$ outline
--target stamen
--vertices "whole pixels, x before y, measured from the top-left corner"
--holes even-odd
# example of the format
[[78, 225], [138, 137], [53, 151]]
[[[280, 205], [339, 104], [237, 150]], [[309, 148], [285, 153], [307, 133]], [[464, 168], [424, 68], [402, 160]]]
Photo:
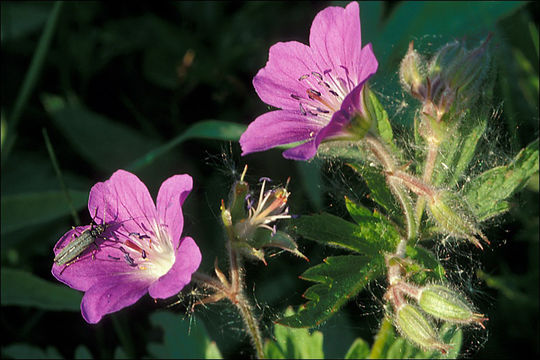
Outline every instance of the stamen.
[[333, 95], [337, 97], [339, 97], [339, 94], [335, 91], [331, 89], [328, 91]]
[[317, 107], [316, 110], [322, 113], [328, 113], [331, 111], [323, 109], [319, 107]]
[[302, 104], [303, 103], [299, 103], [300, 110], [302, 114], [303, 115], [307, 115], [307, 114]]
[[304, 80], [309, 77], [309, 74], [304, 74], [306, 75], [303, 75], [297, 80], [300, 81]]
[[296, 100], [301, 100], [301, 97], [297, 95], [293, 94], [290, 94], [291, 97]]
[[309, 88], [311, 89], [307, 89], [306, 91], [310, 99], [315, 100], [320, 100], [321, 93], [319, 91]]
[[317, 78], [322, 81], [323, 79], [322, 75], [320, 73], [313, 71], [310, 73]]
[[264, 181], [272, 182], [272, 180], [268, 177], [261, 177], [258, 182], [260, 183]]

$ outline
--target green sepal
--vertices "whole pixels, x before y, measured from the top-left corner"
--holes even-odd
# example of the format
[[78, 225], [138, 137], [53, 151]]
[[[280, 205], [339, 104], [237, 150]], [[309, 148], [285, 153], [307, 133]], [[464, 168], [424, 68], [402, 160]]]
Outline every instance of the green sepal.
[[290, 235], [282, 231], [277, 231], [274, 233], [268, 230], [269, 229], [260, 228], [256, 231], [253, 242], [253, 246], [257, 249], [268, 248], [278, 248], [291, 253], [308, 261], [307, 257], [298, 250], [298, 246]]

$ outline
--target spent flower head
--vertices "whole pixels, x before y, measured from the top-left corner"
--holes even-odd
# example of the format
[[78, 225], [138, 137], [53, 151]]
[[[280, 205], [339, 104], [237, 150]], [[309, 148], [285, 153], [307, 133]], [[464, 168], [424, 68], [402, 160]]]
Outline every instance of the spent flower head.
[[[282, 153], [285, 158], [299, 160], [308, 160], [314, 157], [321, 142], [326, 140], [362, 137], [368, 127], [365, 123], [362, 96], [362, 90], [366, 81], [376, 72], [378, 65], [370, 43], [362, 48], [358, 3], [352, 2], [346, 8], [336, 7], [328, 7], [317, 14], [311, 26], [309, 42], [309, 46], [295, 41], [277, 43], [270, 48], [268, 63], [257, 74], [253, 80], [253, 84], [258, 95], [266, 103], [281, 109], [263, 114], [250, 124], [240, 139], [243, 155], [272, 148], [280, 145], [302, 142]], [[354, 122], [361, 122], [360, 126], [355, 126]]]
[[[183, 221], [182, 205], [192, 188], [192, 178], [188, 175], [175, 175], [164, 181], [159, 190], [156, 206], [146, 187], [135, 175], [123, 170], [117, 170], [108, 181], [96, 183], [90, 191], [88, 207], [89, 213], [97, 218], [101, 226], [105, 228], [96, 239], [96, 248], [91, 246], [71, 262], [65, 265], [53, 264], [52, 273], [58, 280], [75, 289], [85, 292], [81, 304], [82, 317], [89, 323], [98, 323], [104, 315], [115, 312], [134, 303], [147, 293], [156, 300], [170, 297], [181, 291], [184, 286], [190, 282], [192, 273], [196, 271], [201, 261], [201, 254], [197, 245], [191, 237], [182, 237]], [[74, 228], [63, 235], [54, 248], [55, 255], [87, 229], [92, 229], [91, 225]]]

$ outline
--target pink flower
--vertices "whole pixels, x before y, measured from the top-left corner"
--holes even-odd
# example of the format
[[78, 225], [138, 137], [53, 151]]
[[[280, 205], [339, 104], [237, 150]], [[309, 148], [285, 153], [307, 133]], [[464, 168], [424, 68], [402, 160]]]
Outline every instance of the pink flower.
[[[58, 280], [77, 290], [86, 292], [80, 305], [83, 317], [88, 323], [98, 323], [104, 315], [115, 312], [134, 303], [148, 292], [152, 298], [168, 298], [180, 292], [184, 286], [190, 282], [192, 273], [196, 271], [201, 261], [201, 254], [198, 247], [191, 237], [181, 237], [183, 228], [182, 204], [191, 190], [193, 182], [189, 175], [175, 175], [163, 182], [158, 194], [156, 207], [145, 185], [134, 175], [123, 170], [118, 170], [106, 181], [95, 184], [90, 191], [88, 209], [98, 226], [104, 224], [105, 229], [96, 240], [96, 246], [91, 245], [75, 260], [67, 265], [53, 264], [52, 273]], [[56, 244], [54, 251], [56, 255], [81, 232], [91, 227], [87, 225], [68, 231]]]
[[299, 142], [303, 143], [284, 152], [283, 157], [298, 160], [309, 160], [314, 156], [321, 141], [351, 136], [346, 127], [354, 116], [363, 114], [361, 94], [364, 83], [376, 72], [378, 65], [370, 43], [362, 48], [359, 12], [358, 3], [352, 2], [346, 8], [336, 7], [328, 7], [317, 14], [311, 26], [309, 42], [310, 46], [294, 41], [277, 43], [270, 48], [268, 63], [255, 76], [253, 83], [258, 95], [265, 103], [281, 109], [263, 114], [250, 124], [240, 139], [243, 155], [272, 148], [284, 144]]

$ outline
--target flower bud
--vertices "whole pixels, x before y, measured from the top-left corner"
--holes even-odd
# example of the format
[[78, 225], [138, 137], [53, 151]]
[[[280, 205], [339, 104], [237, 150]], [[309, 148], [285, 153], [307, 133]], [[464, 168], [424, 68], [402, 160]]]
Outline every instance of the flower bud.
[[441, 342], [435, 329], [430, 321], [424, 316], [420, 310], [411, 304], [405, 303], [397, 310], [395, 317], [395, 325], [403, 336], [423, 349], [431, 350], [435, 349], [444, 354], [450, 349], [450, 346]]
[[445, 191], [438, 191], [428, 198], [428, 206], [433, 219], [435, 220], [439, 227], [439, 230], [443, 233], [458, 238], [464, 238], [469, 240], [476, 246], [481, 249], [483, 248], [478, 239], [477, 236], [489, 244], [488, 239], [483, 235], [481, 231], [477, 229], [472, 216], [464, 207], [458, 207], [459, 201], [451, 192]]
[[429, 285], [422, 288], [418, 297], [418, 303], [422, 310], [436, 318], [450, 322], [467, 324], [475, 322], [484, 328], [482, 322], [488, 319], [481, 314], [474, 313], [472, 305], [460, 294], [440, 285]]
[[423, 58], [417, 51], [413, 49], [413, 42], [411, 41], [409, 45], [408, 51], [404, 58], [401, 61], [399, 74], [401, 83], [405, 91], [409, 91], [413, 96], [423, 100], [426, 96], [426, 86], [425, 88], [426, 76], [425, 63]]

